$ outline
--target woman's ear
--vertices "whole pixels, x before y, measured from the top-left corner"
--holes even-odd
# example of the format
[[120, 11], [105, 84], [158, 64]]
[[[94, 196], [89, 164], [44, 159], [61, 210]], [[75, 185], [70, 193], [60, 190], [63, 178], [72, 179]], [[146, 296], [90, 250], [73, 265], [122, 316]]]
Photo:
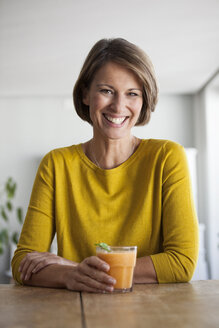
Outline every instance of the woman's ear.
[[89, 106], [90, 102], [89, 91], [86, 87], [83, 91], [83, 99], [82, 100], [85, 105]]

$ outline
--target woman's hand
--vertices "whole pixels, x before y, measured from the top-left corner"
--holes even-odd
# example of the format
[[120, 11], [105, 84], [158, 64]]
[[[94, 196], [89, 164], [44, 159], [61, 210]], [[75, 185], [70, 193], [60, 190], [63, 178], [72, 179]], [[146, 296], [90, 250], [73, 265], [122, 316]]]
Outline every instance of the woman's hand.
[[20, 276], [21, 280], [28, 280], [30, 279], [32, 274], [37, 272], [43, 268], [49, 265], [54, 264], [58, 264], [65, 265], [74, 266], [77, 264], [76, 263], [69, 260], [63, 258], [52, 253], [46, 252], [38, 252], [34, 252], [28, 253], [23, 259], [20, 264], [19, 268]]
[[95, 292], [112, 292], [114, 288], [113, 286], [116, 282], [116, 280], [107, 274], [110, 268], [108, 264], [96, 256], [92, 256], [83, 260], [81, 263], [74, 267], [69, 267], [66, 271], [64, 275], [64, 283], [67, 289], [76, 291]]

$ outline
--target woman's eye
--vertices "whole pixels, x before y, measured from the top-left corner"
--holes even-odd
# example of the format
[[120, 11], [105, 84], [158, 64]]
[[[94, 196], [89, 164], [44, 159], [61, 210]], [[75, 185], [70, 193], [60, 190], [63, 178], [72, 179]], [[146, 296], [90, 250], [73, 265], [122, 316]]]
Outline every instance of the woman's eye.
[[112, 91], [108, 89], [101, 89], [100, 92], [106, 94], [112, 94]]
[[134, 92], [129, 92], [129, 95], [132, 96], [138, 96], [138, 94]]

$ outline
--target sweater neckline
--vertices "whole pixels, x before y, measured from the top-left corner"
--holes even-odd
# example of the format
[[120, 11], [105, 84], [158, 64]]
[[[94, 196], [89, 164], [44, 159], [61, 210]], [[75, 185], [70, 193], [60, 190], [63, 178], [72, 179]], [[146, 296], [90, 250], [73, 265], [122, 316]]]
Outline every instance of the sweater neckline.
[[98, 173], [105, 175], [107, 175], [117, 173], [124, 169], [124, 168], [128, 166], [135, 161], [138, 157], [143, 147], [148, 141], [149, 140], [143, 139], [142, 138], [137, 148], [133, 154], [124, 162], [122, 163], [118, 166], [114, 168], [110, 169], [103, 169], [99, 167], [90, 160], [85, 154], [82, 147], [82, 143], [76, 145], [76, 149], [80, 157], [87, 166], [94, 170]]

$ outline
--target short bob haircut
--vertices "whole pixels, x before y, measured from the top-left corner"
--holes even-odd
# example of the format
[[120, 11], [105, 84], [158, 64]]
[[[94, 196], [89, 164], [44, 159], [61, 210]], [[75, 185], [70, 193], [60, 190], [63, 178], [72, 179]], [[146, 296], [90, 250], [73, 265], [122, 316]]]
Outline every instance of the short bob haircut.
[[113, 39], [102, 39], [96, 43], [90, 51], [85, 61], [73, 90], [73, 99], [75, 108], [78, 115], [84, 120], [92, 124], [89, 113], [89, 107], [83, 103], [84, 90], [89, 88], [96, 73], [102, 66], [109, 62], [114, 62], [132, 71], [139, 79], [143, 85], [143, 105], [138, 120], [135, 125], [144, 125], [149, 122], [151, 115], [155, 108], [158, 96], [158, 89], [153, 66], [149, 58], [140, 48], [124, 39], [120, 38]]

